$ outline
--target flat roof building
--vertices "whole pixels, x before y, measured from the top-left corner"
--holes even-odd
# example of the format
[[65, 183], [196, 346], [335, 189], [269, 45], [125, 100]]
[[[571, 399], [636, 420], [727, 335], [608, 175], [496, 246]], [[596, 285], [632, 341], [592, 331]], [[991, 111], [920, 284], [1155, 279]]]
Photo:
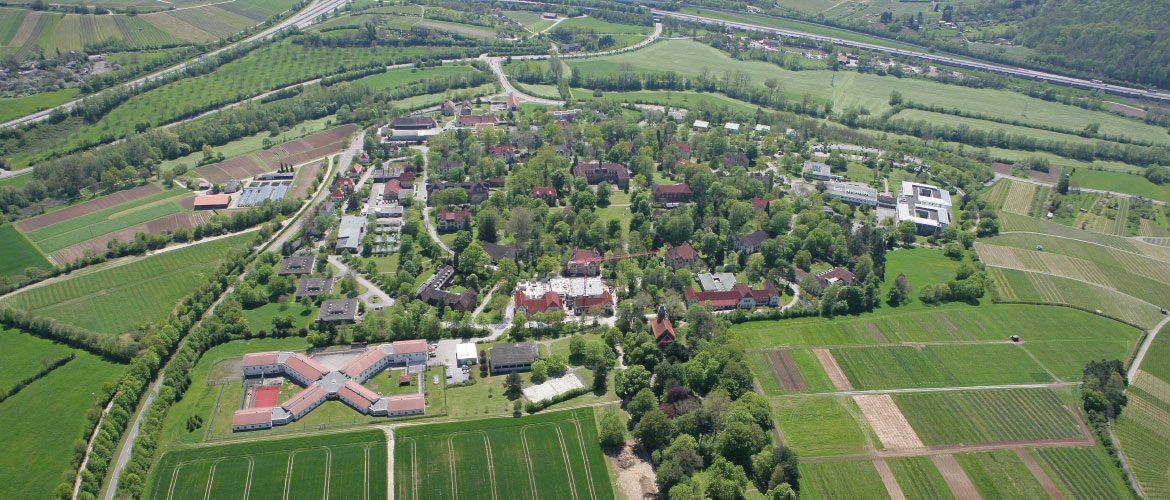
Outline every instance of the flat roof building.
[[950, 225], [951, 221], [950, 211], [951, 207], [950, 193], [936, 186], [903, 181], [897, 201], [896, 214], [898, 223], [908, 220], [912, 221], [916, 224], [919, 234], [935, 234]]
[[539, 357], [536, 342], [529, 341], [527, 342], [499, 344], [491, 348], [489, 355], [489, 365], [491, 373], [503, 373], [529, 369], [534, 361]]
[[314, 263], [314, 257], [310, 255], [294, 256], [288, 257], [282, 260], [278, 273], [279, 276], [294, 275], [311, 274]]
[[343, 251], [357, 252], [361, 248], [362, 240], [365, 235], [366, 227], [366, 222], [365, 218], [357, 216], [344, 216], [341, 221], [337, 236], [336, 250]]
[[318, 295], [331, 293], [334, 283], [333, 277], [317, 277], [315, 278], [301, 278], [298, 282], [297, 290], [295, 294], [296, 297], [314, 297]]
[[825, 193], [829, 196], [852, 204], [877, 206], [877, 189], [865, 183], [857, 182], [844, 182], [830, 181], [825, 183], [826, 190]]
[[321, 302], [318, 321], [334, 323], [351, 323], [356, 322], [358, 311], [358, 299], [334, 299]]

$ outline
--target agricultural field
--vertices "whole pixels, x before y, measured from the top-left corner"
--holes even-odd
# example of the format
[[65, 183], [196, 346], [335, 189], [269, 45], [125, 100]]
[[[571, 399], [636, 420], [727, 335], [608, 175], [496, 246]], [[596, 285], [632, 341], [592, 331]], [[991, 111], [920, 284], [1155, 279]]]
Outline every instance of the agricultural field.
[[1074, 416], [1074, 408], [1050, 388], [1035, 389], [1006, 389], [905, 393], [894, 394], [893, 398], [904, 416], [924, 444], [928, 446], [967, 443], [1011, 441], [1060, 440], [1078, 441], [1086, 439], [1080, 426], [1079, 418]]
[[853, 386], [857, 390], [988, 385], [1044, 383], [1052, 381], [1052, 377], [1017, 344], [965, 344], [961, 345], [933, 345], [922, 348], [905, 346], [863, 347], [830, 350]]
[[554, 31], [562, 29], [577, 28], [592, 30], [599, 34], [631, 34], [648, 35], [652, 33], [654, 28], [651, 26], [641, 26], [622, 24], [605, 21], [590, 17], [583, 17], [585, 16], [566, 19], [560, 22], [553, 30]]
[[7, 328], [0, 328], [0, 374], [0, 391], [6, 391], [22, 380], [33, 375], [46, 364], [67, 356], [73, 349], [63, 344], [24, 333], [19, 330]]
[[1157, 200], [1170, 202], [1170, 185], [1159, 185], [1151, 182], [1143, 176], [1123, 173], [1086, 169], [1079, 169], [1071, 176], [1070, 181], [1076, 183], [1082, 188], [1103, 190], [1129, 194]]
[[748, 360], [765, 395], [774, 395], [796, 392], [828, 392], [834, 390], [833, 384], [811, 349], [795, 349], [791, 350], [777, 350], [753, 351], [748, 353]]
[[1031, 183], [1007, 180], [1002, 182], [1007, 182], [1009, 187], [1001, 207], [1003, 211], [1024, 215], [1030, 215], [1034, 198], [1036, 191], [1036, 185]]
[[249, 246], [255, 237], [251, 232], [185, 247], [142, 258], [132, 258], [83, 270], [53, 281], [25, 289], [0, 301], [4, 305], [33, 312], [105, 334], [120, 335], [142, 323], [158, 321], [171, 312], [177, 302], [202, 280], [206, 273], [215, 268], [228, 251]]
[[377, 498], [386, 496], [387, 480], [387, 457], [386, 435], [379, 429], [309, 437], [269, 440], [219, 446], [170, 450], [164, 454], [153, 468], [147, 486], [147, 499], [195, 499], [238, 497], [258, 499], [309, 498]]
[[503, 12], [507, 17], [519, 23], [531, 32], [536, 33], [542, 31], [555, 23], [555, 21], [543, 19], [542, 14], [538, 12], [524, 11], [514, 11], [508, 10]]
[[[69, 468], [74, 448], [74, 441], [81, 438], [80, 432], [86, 420], [86, 411], [95, 405], [92, 393], [98, 392], [103, 384], [116, 382], [124, 369], [123, 365], [108, 362], [84, 351], [65, 348], [12, 330], [4, 330], [0, 335], [0, 350], [18, 353], [35, 348], [39, 353], [50, 352], [57, 358], [71, 351], [77, 356], [0, 404], [0, 424], [9, 438], [5, 442], [5, 453], [0, 456], [0, 498], [51, 498], [54, 489], [61, 481], [61, 473]], [[40, 366], [37, 359], [38, 366], [32, 367], [21, 365], [22, 378], [33, 374]], [[11, 368], [5, 363], [2, 372], [7, 380]]]
[[30, 96], [10, 98], [0, 98], [0, 122], [23, 116], [64, 103], [72, 99], [78, 92], [78, 88], [69, 88], [55, 91], [38, 93]]
[[1124, 499], [1131, 498], [1125, 481], [1119, 469], [1112, 464], [1110, 459], [1100, 447], [1048, 448], [1031, 450], [1032, 454], [1050, 470], [1049, 474], [1066, 492], [1066, 497], [1102, 499]]
[[1031, 272], [995, 267], [988, 267], [988, 273], [992, 277], [1001, 300], [1008, 301], [1039, 302], [1057, 304], [1065, 304], [1092, 311], [1099, 311], [1103, 314], [1146, 328], [1154, 326], [1163, 318], [1157, 307], [1135, 298], [1116, 291], [1070, 279], [1037, 272]]
[[1150, 244], [1133, 239], [1114, 235], [1082, 230], [1034, 218], [1024, 217], [1008, 213], [1000, 213], [1001, 232], [1035, 232], [1068, 239], [1083, 241], [1117, 249], [1164, 261], [1170, 261], [1170, 247]]
[[732, 111], [739, 111], [753, 113], [760, 107], [755, 105], [728, 97], [722, 94], [714, 93], [659, 91], [609, 92], [604, 92], [600, 98], [594, 96], [591, 90], [579, 88], [575, 88], [571, 90], [575, 97], [582, 100], [616, 100], [624, 102], [647, 104], [653, 104], [692, 109], [703, 106], [713, 109], [725, 108]]
[[193, 173], [214, 184], [224, 184], [233, 179], [247, 179], [266, 172], [275, 171], [282, 164], [298, 165], [340, 152], [347, 144], [347, 138], [359, 129], [354, 125], [345, 125], [260, 150], [255, 151], [196, 169]]
[[853, 398], [845, 396], [791, 396], [773, 400], [777, 428], [782, 442], [797, 451], [802, 458], [821, 458], [870, 454], [878, 445], [878, 440]]
[[[1009, 500], [1025, 498], [1049, 498], [1044, 488], [1026, 466], [1019, 451], [1015, 452], [1008, 450], [997, 450], [988, 452], [954, 454], [955, 458], [978, 491], [979, 495], [986, 500]], [[1025, 458], [1034, 461], [1026, 450], [1021, 450]]]
[[457, 33], [462, 35], [492, 40], [496, 38], [497, 32], [482, 26], [459, 23], [447, 21], [429, 20], [422, 20], [414, 24], [419, 26]]
[[[173, 188], [106, 208], [82, 214], [77, 210], [56, 212], [40, 217], [53, 218], [58, 214], [67, 214], [73, 217], [33, 230], [25, 233], [42, 252], [49, 254], [68, 247], [124, 229], [185, 211], [190, 212], [190, 206], [183, 203], [194, 196], [191, 192], [180, 188]], [[100, 198], [87, 203], [85, 208], [96, 208], [110, 204]], [[29, 219], [30, 225], [37, 225], [41, 223], [35, 219]], [[80, 204], [72, 208], [83, 208]], [[16, 227], [24, 227], [21, 223]]]
[[802, 462], [799, 467], [801, 474], [801, 498], [810, 500], [829, 499], [889, 499], [890, 497], [873, 462], [865, 460], [852, 460], [846, 461], [812, 463]]
[[25, 274], [26, 269], [31, 268], [49, 269], [51, 265], [32, 243], [11, 224], [0, 225], [0, 278], [9, 278]]
[[942, 499], [955, 498], [939, 470], [932, 461], [930, 457], [924, 456], [912, 457], [890, 459], [885, 461], [892, 472], [900, 488], [908, 499]]
[[448, 424], [402, 427], [395, 430], [394, 467], [394, 497], [398, 499], [493, 498], [523, 499], [548, 498], [607, 499], [613, 497], [604, 456], [600, 449], [592, 409], [587, 409], [541, 414], [519, 418], [494, 419]]
[[470, 74], [479, 71], [468, 65], [447, 65], [435, 67], [403, 69], [390, 71], [380, 74], [366, 77], [353, 81], [351, 85], [365, 85], [374, 90], [386, 89], [450, 76]]

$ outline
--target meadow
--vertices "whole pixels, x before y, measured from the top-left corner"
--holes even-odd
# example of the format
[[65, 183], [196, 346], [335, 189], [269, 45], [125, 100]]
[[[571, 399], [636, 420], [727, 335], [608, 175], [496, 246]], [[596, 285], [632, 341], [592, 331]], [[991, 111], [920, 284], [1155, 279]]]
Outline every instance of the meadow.
[[32, 267], [46, 270], [51, 268], [51, 264], [47, 260], [26, 237], [19, 232], [12, 224], [0, 225], [0, 277], [11, 277], [25, 274], [26, 269]]
[[54, 91], [38, 93], [30, 96], [11, 98], [0, 98], [0, 122], [6, 121], [55, 106], [71, 100], [78, 92], [77, 87]]
[[3, 304], [14, 308], [32, 311], [39, 315], [53, 318], [101, 333], [120, 335], [140, 324], [160, 320], [172, 311], [176, 303], [215, 268], [228, 251], [248, 246], [255, 239], [255, 234], [247, 233], [186, 247], [143, 258], [133, 258], [97, 269], [87, 269], [46, 284], [26, 289], [3, 300]]
[[675, 71], [680, 73], [697, 74], [705, 67], [716, 77], [730, 71], [742, 70], [748, 74], [752, 85], [761, 85], [766, 78], [779, 79], [779, 90], [792, 99], [799, 100], [806, 92], [818, 100], [831, 100], [837, 110], [856, 106], [868, 109], [871, 114], [879, 114], [890, 108], [889, 101], [890, 92], [895, 89], [918, 104], [954, 108], [957, 103], [963, 103], [962, 110], [997, 118], [1015, 120], [1030, 124], [1065, 127], [1080, 129], [1091, 123], [1098, 123], [1102, 134], [1121, 135], [1147, 141], [1165, 142], [1165, 132], [1162, 128], [1102, 111], [1094, 111], [1054, 102], [1045, 101], [1008, 90], [978, 89], [946, 84], [919, 78], [900, 78], [847, 71], [791, 71], [769, 63], [736, 61], [726, 54], [702, 43], [686, 40], [664, 40], [633, 52], [587, 59], [566, 61], [574, 70], [594, 74], [607, 74], [619, 71], [624, 62], [641, 71]]
[[505, 10], [503, 14], [522, 25], [530, 31], [534, 33], [542, 31], [553, 24], [555, 21], [544, 19], [541, 13], [528, 11], [519, 11]]
[[818, 458], [862, 455], [872, 453], [878, 440], [854, 400], [846, 396], [793, 396], [773, 399], [777, 428], [785, 445], [791, 447], [804, 458]]
[[563, 20], [552, 30], [555, 31], [562, 29], [577, 28], [593, 30], [599, 34], [633, 34], [648, 35], [653, 32], [653, 27], [649, 26], [642, 26], [614, 23], [590, 17], [576, 17]]
[[[94, 394], [106, 383], [115, 383], [125, 366], [104, 361], [97, 356], [78, 350], [72, 350], [76, 357], [25, 388], [0, 404], [0, 426], [8, 437], [5, 443], [5, 453], [0, 454], [0, 498], [51, 498], [54, 489], [62, 480], [61, 473], [70, 467], [75, 441], [81, 438], [80, 432], [86, 420], [86, 410], [94, 406]], [[38, 339], [29, 340], [27, 334], [6, 330], [0, 336], [0, 345], [6, 352], [9, 348], [26, 350], [35, 346], [39, 352], [46, 347], [53, 355], [62, 354], [56, 345], [48, 346]], [[4, 372], [7, 379], [9, 368], [5, 364]]]
[[604, 456], [600, 448], [592, 409], [585, 409], [541, 414], [519, 418], [492, 419], [458, 423], [403, 427], [395, 430], [394, 497], [399, 499], [494, 498], [522, 499], [549, 498], [605, 499], [613, 497]]
[[894, 400], [922, 442], [927, 446], [951, 444], [1004, 441], [1024, 441], [1048, 439], [1074, 439], [1082, 435], [1072, 411], [1053, 389], [1006, 389], [905, 393], [893, 394]]
[[1050, 469], [1049, 475], [1062, 486], [1066, 493], [1066, 497], [1102, 499], [1127, 499], [1131, 496], [1119, 469], [1112, 464], [1110, 459], [1100, 447], [1084, 448], [1050, 448], [1031, 450], [1033, 455]]
[[957, 454], [953, 455], [984, 500], [1010, 500], [1024, 498], [1049, 498], [1044, 489], [1015, 452], [1008, 450], [997, 450], [986, 452]]
[[830, 499], [868, 499], [877, 500], [890, 498], [873, 462], [865, 460], [852, 460], [848, 461], [813, 463], [801, 463], [799, 467], [801, 474], [801, 486], [800, 497], [807, 500]]
[[481, 26], [454, 22], [447, 21], [429, 20], [424, 19], [414, 24], [420, 26], [457, 33], [462, 35], [491, 40], [495, 39], [497, 32]]
[[1075, 182], [1082, 188], [1102, 190], [1129, 194], [1157, 200], [1170, 202], [1170, 185], [1162, 184], [1154, 184], [1143, 176], [1123, 173], [1088, 169], [1079, 169], [1071, 176], [1070, 181]]
[[6, 391], [22, 380], [33, 375], [45, 365], [67, 356], [74, 350], [69, 347], [46, 339], [23, 333], [19, 330], [8, 328], [0, 328], [0, 391]]
[[258, 441], [226, 445], [172, 450], [165, 453], [153, 468], [146, 490], [150, 499], [195, 499], [238, 497], [259, 499], [315, 498], [377, 498], [386, 496], [387, 451], [385, 434], [378, 429], [308, 437]]
[[725, 108], [734, 111], [753, 113], [760, 107], [743, 101], [737, 100], [718, 93], [704, 93], [680, 91], [646, 91], [624, 92], [604, 92], [600, 98], [594, 96], [591, 90], [575, 88], [573, 92], [574, 97], [583, 100], [615, 100], [634, 103], [653, 104], [683, 108], [691, 108], [701, 105], [713, 108]]
[[369, 76], [353, 81], [351, 85], [365, 85], [374, 90], [379, 90], [451, 76], [470, 74], [479, 71], [468, 65], [446, 65], [419, 69], [415, 68], [394, 70], [379, 74]]

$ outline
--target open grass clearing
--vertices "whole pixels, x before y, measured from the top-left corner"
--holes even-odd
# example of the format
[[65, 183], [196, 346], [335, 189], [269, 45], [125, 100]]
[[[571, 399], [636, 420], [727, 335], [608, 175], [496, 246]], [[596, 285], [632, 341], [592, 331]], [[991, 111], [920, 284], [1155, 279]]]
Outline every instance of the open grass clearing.
[[1159, 185], [1151, 182], [1143, 176], [1124, 173], [1085, 169], [1079, 169], [1071, 176], [1070, 181], [1075, 182], [1082, 188], [1095, 189], [1129, 194], [1162, 201], [1170, 201], [1170, 185]]
[[463, 35], [487, 39], [495, 39], [497, 32], [480, 26], [460, 23], [447, 21], [429, 20], [421, 20], [414, 25], [457, 33]]
[[30, 96], [0, 99], [0, 122], [9, 120], [59, 105], [72, 99], [78, 92], [78, 88], [70, 88], [61, 90], [38, 93]]
[[579, 28], [592, 30], [600, 34], [633, 34], [648, 35], [652, 33], [654, 28], [650, 26], [643, 26], [615, 23], [584, 16], [566, 19], [560, 22], [552, 31], [574, 28]]
[[33, 375], [49, 363], [68, 356], [73, 349], [63, 344], [56, 343], [50, 340], [34, 336], [15, 329], [5, 328], [0, 328], [0, 391], [6, 391], [22, 380]]
[[415, 68], [390, 71], [380, 74], [369, 76], [353, 81], [351, 85], [366, 85], [373, 90], [378, 90], [406, 85], [412, 83], [416, 83], [449, 76], [471, 74], [479, 71], [469, 65], [447, 65], [420, 69]]
[[828, 499], [889, 499], [890, 497], [872, 461], [860, 460], [813, 463], [801, 463], [799, 467], [801, 474], [801, 498], [811, 500]]
[[32, 243], [11, 224], [0, 225], [0, 278], [24, 275], [27, 268], [38, 268], [47, 271], [51, 266], [47, 259], [42, 255]]
[[817, 458], [871, 454], [879, 442], [854, 400], [846, 396], [779, 397], [773, 400], [777, 427], [786, 446], [793, 448], [804, 458]]

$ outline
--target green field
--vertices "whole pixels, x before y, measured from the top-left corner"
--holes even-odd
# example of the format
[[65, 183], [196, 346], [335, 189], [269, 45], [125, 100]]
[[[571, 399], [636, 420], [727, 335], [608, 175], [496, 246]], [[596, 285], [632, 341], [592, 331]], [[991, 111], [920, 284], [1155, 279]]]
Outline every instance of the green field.
[[832, 499], [890, 499], [889, 495], [873, 463], [865, 460], [852, 460], [850, 461], [815, 463], [801, 463], [799, 467], [801, 474], [801, 485], [800, 498], [807, 500]]
[[507, 17], [519, 23], [532, 32], [539, 32], [552, 25], [555, 21], [544, 19], [541, 13], [528, 11], [514, 11], [508, 10], [503, 12]]
[[1096, 144], [1097, 139], [1088, 139], [1075, 135], [1034, 128], [999, 123], [991, 121], [913, 109], [904, 109], [890, 118], [915, 122], [920, 120], [935, 125], [965, 126], [971, 130], [980, 130], [990, 133], [994, 133], [1000, 130], [1008, 134], [1029, 137], [1039, 140], [1053, 140], [1074, 143], [1081, 143]]
[[47, 270], [53, 267], [37, 249], [34, 245], [11, 224], [0, 225], [0, 277], [10, 277], [18, 275], [24, 275], [27, 268], [34, 267]]
[[385, 434], [378, 429], [309, 437], [259, 441], [246, 443], [174, 450], [165, 453], [152, 469], [145, 498], [156, 499], [193, 499], [241, 497], [255, 499], [320, 498], [377, 498], [386, 496], [387, 447]]
[[856, 390], [908, 388], [1041, 383], [1053, 380], [1019, 345], [1005, 344], [934, 345], [923, 348], [896, 346], [833, 349], [832, 353]]
[[[813, 353], [811, 349], [795, 349], [786, 351], [792, 358], [807, 387], [808, 392], [828, 392], [833, 391], [834, 387], [825, 371]], [[778, 395], [794, 391], [783, 391], [773, 373], [775, 369], [768, 360], [766, 352], [760, 351], [753, 351], [748, 353], [748, 359], [758, 382], [766, 395]]]
[[927, 446], [949, 444], [1046, 439], [1068, 439], [1082, 436], [1077, 420], [1059, 396], [1051, 389], [995, 389], [990, 390], [902, 393], [893, 395], [894, 400], [923, 443]]
[[[73, 350], [76, 357], [0, 404], [0, 426], [9, 437], [5, 443], [5, 453], [0, 454], [0, 498], [51, 498], [54, 489], [62, 480], [62, 472], [69, 468], [75, 440], [80, 439], [87, 411], [94, 403], [93, 393], [98, 392], [104, 383], [114, 383], [125, 368], [80, 350]], [[18, 353], [34, 349], [43, 356], [50, 352], [55, 356], [64, 355], [68, 350], [11, 330], [0, 331], [0, 346], [6, 353], [11, 348]], [[39, 356], [34, 367], [29, 367], [27, 358], [18, 365], [26, 377], [39, 368]], [[8, 378], [10, 370], [6, 361], [2, 373]]]
[[953, 494], [936, 466], [928, 456], [888, 459], [887, 463], [894, 475], [900, 488], [905, 495], [907, 499], [954, 499]]
[[1032, 454], [1048, 466], [1050, 476], [1067, 491], [1066, 497], [1101, 499], [1116, 499], [1120, 500], [1130, 498], [1123, 478], [1119, 469], [1113, 465], [1100, 446], [1090, 448], [1049, 448], [1032, 450]]
[[20, 381], [33, 375], [46, 364], [67, 356], [73, 350], [67, 346], [56, 343], [50, 340], [23, 333], [19, 330], [4, 328], [0, 328], [0, 391], [6, 391]]
[[1042, 486], [1028, 470], [1023, 462], [1014, 452], [1007, 450], [961, 454], [954, 455], [957, 460], [984, 500], [1011, 500], [1025, 498], [1048, 498]]
[[160, 218], [186, 211], [179, 203], [189, 192], [182, 190], [167, 192], [175, 199], [146, 206], [137, 207], [112, 215], [107, 219], [95, 219], [91, 213], [57, 225], [47, 227], [31, 233], [35, 234], [47, 230], [49, 234], [59, 226], [73, 226], [79, 221], [92, 221], [92, 223], [61, 233], [33, 240], [43, 252], [50, 253], [96, 238]]
[[463, 35], [487, 39], [495, 39], [497, 32], [481, 26], [454, 22], [425, 19], [416, 23], [416, 26], [420, 26], [454, 32]]
[[[1170, 448], [1170, 422], [1166, 421], [1170, 413], [1157, 407], [1157, 403], [1142, 404], [1146, 398], [1136, 398], [1131, 389], [1128, 394], [1129, 404], [1113, 424], [1113, 429], [1126, 459], [1137, 481], [1148, 498], [1170, 498], [1170, 456], [1165, 451]], [[1138, 408], [1138, 405], [1154, 407], [1150, 409]], [[1170, 405], [1163, 401], [1162, 405]]]
[[814, 458], [859, 455], [872, 453], [878, 441], [854, 400], [845, 396], [801, 396], [774, 399], [776, 424], [785, 445], [792, 448], [805, 458]]
[[366, 85], [372, 89], [377, 90], [401, 86], [412, 83], [416, 83], [449, 76], [469, 74], [477, 72], [475, 68], [465, 65], [449, 65], [419, 69], [401, 69], [366, 77], [353, 81], [352, 85]]
[[576, 88], [572, 90], [574, 97], [583, 100], [615, 100], [626, 102], [662, 105], [685, 108], [694, 108], [698, 106], [705, 106], [716, 109], [723, 108], [738, 112], [755, 113], [759, 106], [727, 97], [721, 94], [690, 92], [660, 91], [612, 92], [604, 92], [601, 98], [594, 97], [591, 90]]
[[9, 98], [0, 99], [0, 122], [6, 121], [58, 105], [70, 100], [78, 93], [77, 87], [60, 90], [40, 93], [25, 97]]
[[1077, 169], [1070, 180], [1079, 184], [1082, 188], [1103, 190], [1130, 194], [1147, 198], [1164, 201], [1170, 201], [1170, 185], [1159, 185], [1151, 182], [1143, 176], [1124, 173], [1085, 169]]
[[601, 34], [635, 34], [648, 35], [653, 32], [653, 27], [647, 26], [639, 26], [609, 22], [590, 17], [576, 17], [561, 21], [552, 31], [564, 29], [575, 28], [589, 29]]
[[394, 469], [395, 499], [495, 498], [522, 499], [548, 498], [607, 499], [613, 496], [604, 456], [600, 449], [592, 409], [586, 409], [541, 414], [519, 418], [492, 419], [458, 423], [403, 427], [395, 430]]
[[244, 247], [252, 242], [256, 235], [248, 233], [199, 244], [97, 269], [88, 269], [54, 282], [24, 290], [3, 300], [4, 305], [33, 312], [102, 333], [119, 335], [141, 323], [158, 321], [170, 313], [178, 301], [187, 294], [213, 270], [228, 251]]

